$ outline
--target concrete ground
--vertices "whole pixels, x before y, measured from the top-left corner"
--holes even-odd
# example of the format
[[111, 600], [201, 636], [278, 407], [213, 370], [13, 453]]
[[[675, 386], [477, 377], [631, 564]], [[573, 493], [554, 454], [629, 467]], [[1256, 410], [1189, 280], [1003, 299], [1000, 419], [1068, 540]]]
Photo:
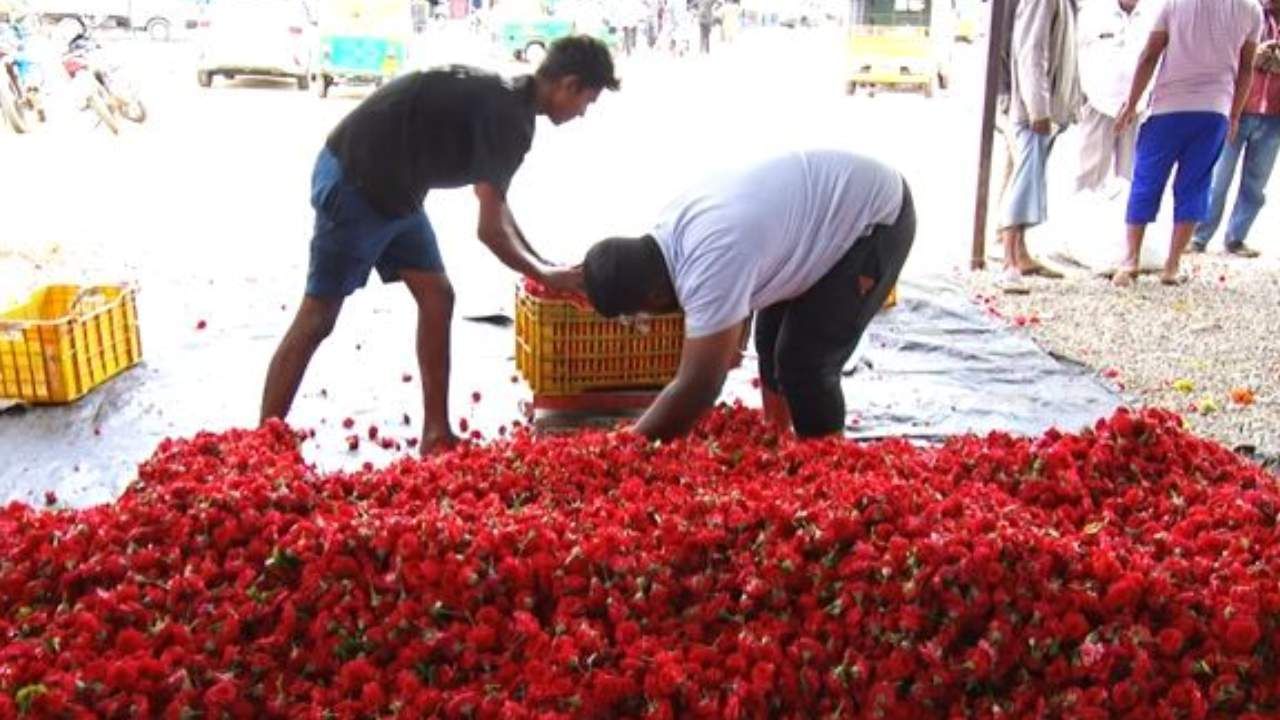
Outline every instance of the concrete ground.
[[[6, 466], [0, 498], [36, 498], [48, 488], [78, 504], [110, 500], [162, 437], [255, 424], [266, 365], [302, 295], [311, 218], [307, 192], [312, 163], [329, 129], [367, 93], [343, 89], [324, 101], [285, 82], [245, 79], [201, 89], [196, 85], [192, 44], [129, 41], [111, 44], [138, 78], [151, 116], [113, 138], [78, 114], [63, 113], [29, 136], [0, 133], [0, 236], [0, 300], [7, 304], [45, 283], [134, 281], [142, 288], [139, 298], [145, 363], [67, 410], [34, 409], [0, 416], [0, 453]], [[968, 264], [984, 47], [956, 45], [952, 89], [930, 100], [910, 94], [845, 95], [840, 31], [765, 29], [745, 32], [733, 46], [717, 46], [711, 56], [676, 58], [647, 54], [619, 60], [624, 90], [604, 97], [582, 120], [557, 128], [541, 121], [535, 143], [511, 189], [512, 209], [532, 243], [549, 258], [575, 263], [592, 242], [607, 235], [643, 233], [661, 206], [686, 183], [723, 163], [775, 149], [806, 146], [846, 148], [881, 158], [900, 168], [911, 183], [920, 217], [918, 238], [907, 272], [914, 277], [951, 273]], [[374, 424], [402, 439], [418, 435], [421, 409], [413, 342], [414, 311], [407, 291], [375, 280], [348, 300], [337, 329], [310, 368], [290, 421], [318, 431], [309, 453], [326, 467], [387, 461], [393, 454], [365, 445], [359, 453], [346, 454], [342, 418], [353, 417], [360, 434]], [[509, 311], [515, 278], [474, 239], [475, 201], [468, 190], [433, 192], [426, 205], [458, 294], [452, 393], [453, 416], [492, 434], [519, 415], [528, 390], [512, 380], [511, 330], [460, 319]], [[470, 62], [511, 73], [530, 69], [497, 56], [487, 42], [455, 27], [422, 36], [413, 63]], [[80, 461], [106, 444], [116, 460], [107, 466]]]

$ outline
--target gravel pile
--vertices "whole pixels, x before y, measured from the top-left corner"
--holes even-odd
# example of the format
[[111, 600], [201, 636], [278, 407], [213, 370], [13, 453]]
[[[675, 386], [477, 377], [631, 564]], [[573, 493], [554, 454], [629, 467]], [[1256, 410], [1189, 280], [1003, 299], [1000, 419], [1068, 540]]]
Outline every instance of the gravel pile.
[[1177, 410], [1195, 432], [1235, 449], [1246, 445], [1273, 463], [1280, 452], [1280, 264], [1272, 257], [1247, 260], [1212, 254], [1188, 256], [1183, 265], [1191, 280], [1182, 287], [1162, 287], [1153, 275], [1144, 275], [1132, 289], [1114, 289], [1107, 279], [1083, 271], [1069, 272], [1065, 280], [1029, 279], [1030, 295], [1007, 295], [995, 289], [996, 272], [966, 273], [962, 280], [989, 311], [1025, 328], [1046, 350], [1092, 367], [1136, 405], [1151, 405]]

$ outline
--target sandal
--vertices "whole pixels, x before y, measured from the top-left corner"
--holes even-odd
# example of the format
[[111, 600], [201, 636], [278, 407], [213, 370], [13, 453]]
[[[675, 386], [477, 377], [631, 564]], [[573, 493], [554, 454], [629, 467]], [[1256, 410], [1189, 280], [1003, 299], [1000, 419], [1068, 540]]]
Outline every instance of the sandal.
[[1036, 276], [1048, 279], [1060, 279], [1064, 278], [1064, 274], [1056, 270], [1037, 261], [1032, 260], [1032, 264], [1025, 268], [1021, 268], [1020, 271], [1023, 275], [1030, 276]]

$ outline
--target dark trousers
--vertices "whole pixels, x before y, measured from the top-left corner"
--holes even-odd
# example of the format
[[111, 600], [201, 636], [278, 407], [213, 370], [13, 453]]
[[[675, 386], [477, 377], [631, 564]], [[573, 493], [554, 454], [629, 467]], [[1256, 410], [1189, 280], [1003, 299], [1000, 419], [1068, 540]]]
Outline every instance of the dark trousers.
[[712, 27], [712, 25], [704, 24], [700, 24], [700, 52], [707, 55], [710, 51], [710, 42]]
[[878, 225], [869, 236], [859, 239], [824, 276], [801, 296], [769, 306], [758, 313], [755, 324], [755, 341], [762, 383], [786, 398], [796, 433], [802, 437], [816, 437], [844, 430], [845, 404], [841, 386], [842, 369], [852, 355], [864, 331], [881, 307], [898, 279], [914, 240], [916, 220], [911, 194], [904, 181], [902, 209], [892, 225]]

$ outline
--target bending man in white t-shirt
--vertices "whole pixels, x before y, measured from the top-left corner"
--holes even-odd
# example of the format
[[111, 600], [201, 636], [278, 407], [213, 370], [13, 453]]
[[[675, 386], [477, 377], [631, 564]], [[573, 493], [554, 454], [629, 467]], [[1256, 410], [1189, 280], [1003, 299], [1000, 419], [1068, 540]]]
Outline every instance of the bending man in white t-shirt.
[[652, 438], [668, 438], [686, 433], [717, 400], [725, 377], [738, 360], [746, 320], [756, 311], [755, 336], [766, 416], [781, 427], [792, 426], [801, 437], [815, 437], [843, 431], [845, 415], [840, 372], [897, 279], [915, 237], [915, 215], [909, 191], [900, 173], [874, 160], [835, 150], [788, 153], [700, 184], [670, 204], [650, 234], [639, 238], [610, 238], [594, 245], [582, 265], [587, 295], [596, 310], [607, 317], [684, 311], [686, 338], [677, 375], [637, 423], [635, 431]]

